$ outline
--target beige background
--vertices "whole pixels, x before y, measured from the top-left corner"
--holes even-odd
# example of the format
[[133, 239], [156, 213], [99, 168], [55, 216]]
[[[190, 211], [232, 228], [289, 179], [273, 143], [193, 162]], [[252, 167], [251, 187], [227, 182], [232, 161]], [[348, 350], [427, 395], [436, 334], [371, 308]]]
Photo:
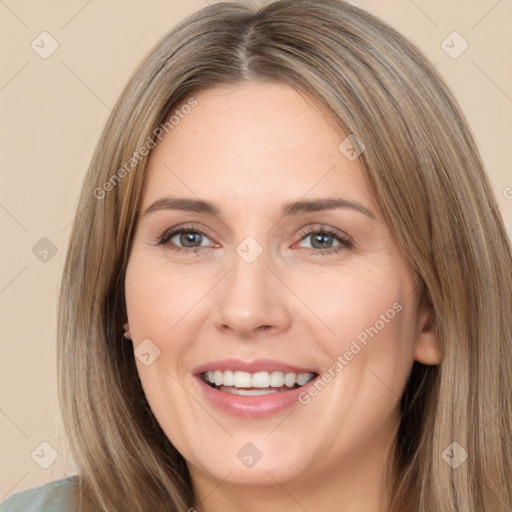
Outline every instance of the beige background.
[[[57, 400], [55, 367], [56, 299], [65, 250], [80, 186], [95, 145], [112, 106], [136, 64], [159, 38], [184, 16], [205, 6], [205, 0], [101, 1], [23, 1], [7, 0], [0, 3], [2, 64], [0, 71], [0, 136], [2, 163], [0, 194], [0, 223], [2, 231], [2, 264], [0, 270], [0, 301], [2, 340], [0, 363], [0, 500], [15, 492], [73, 473], [73, 464], [66, 450], [66, 433], [61, 425]], [[432, 60], [454, 91], [468, 117], [487, 166], [509, 228], [512, 224], [512, 159], [511, 155], [512, 87], [512, 0], [391, 0], [361, 0], [352, 2], [383, 18], [415, 42]], [[470, 46], [455, 60], [444, 51], [441, 42], [455, 30]], [[45, 60], [31, 48], [32, 41], [42, 47], [40, 35], [45, 30], [58, 42], [58, 49]], [[462, 40], [453, 37], [447, 40], [453, 51], [461, 48]], [[46, 470], [40, 466], [52, 462], [52, 446], [57, 459]], [[49, 48], [49, 39], [45, 39], [45, 49]]]

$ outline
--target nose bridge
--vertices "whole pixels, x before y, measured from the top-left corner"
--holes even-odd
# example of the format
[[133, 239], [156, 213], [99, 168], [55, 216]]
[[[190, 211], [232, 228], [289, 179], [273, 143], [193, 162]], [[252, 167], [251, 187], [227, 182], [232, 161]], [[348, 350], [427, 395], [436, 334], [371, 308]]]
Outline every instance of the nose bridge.
[[236, 248], [231, 260], [231, 270], [226, 276], [216, 295], [216, 322], [218, 329], [229, 330], [242, 337], [248, 337], [260, 328], [278, 330], [287, 328], [289, 321], [286, 304], [286, 298], [280, 282], [267, 266], [272, 266], [271, 255], [263, 246], [252, 237], [246, 237]]

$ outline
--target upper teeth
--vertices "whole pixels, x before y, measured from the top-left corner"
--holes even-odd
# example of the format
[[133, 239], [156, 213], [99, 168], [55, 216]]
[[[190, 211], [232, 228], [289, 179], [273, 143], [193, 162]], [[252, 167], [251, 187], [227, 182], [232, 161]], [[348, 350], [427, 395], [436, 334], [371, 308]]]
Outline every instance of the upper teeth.
[[283, 386], [292, 387], [296, 384], [302, 386], [312, 379], [314, 375], [313, 373], [286, 373], [279, 371], [250, 373], [242, 371], [209, 371], [205, 373], [205, 380], [217, 386], [233, 386], [237, 388], [256, 388], [281, 387]]

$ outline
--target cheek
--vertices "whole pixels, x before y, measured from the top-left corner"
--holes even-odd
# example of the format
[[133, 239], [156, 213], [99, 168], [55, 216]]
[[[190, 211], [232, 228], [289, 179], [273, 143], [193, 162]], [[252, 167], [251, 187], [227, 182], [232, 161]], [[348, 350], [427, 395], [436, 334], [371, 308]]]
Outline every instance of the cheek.
[[[127, 269], [125, 283], [125, 293], [128, 316], [134, 349], [148, 338], [159, 348], [158, 358], [147, 366], [136, 358], [137, 371], [146, 397], [153, 413], [164, 430], [168, 438], [182, 447], [187, 444], [183, 441], [189, 435], [193, 435], [197, 426], [203, 424], [205, 420], [203, 410], [191, 411], [195, 404], [185, 390], [187, 383], [180, 371], [190, 338], [191, 328], [190, 322], [194, 315], [193, 306], [208, 289], [207, 283], [203, 282], [202, 287], [198, 279], [184, 270], [179, 273], [166, 269], [150, 260], [145, 260], [140, 253], [134, 252]], [[182, 411], [181, 415], [175, 412]], [[199, 419], [195, 418], [196, 413]]]
[[127, 269], [125, 285], [126, 303], [132, 338], [136, 343], [145, 338], [160, 340], [172, 335], [172, 330], [178, 327], [185, 317], [189, 320], [189, 315], [193, 313], [194, 305], [208, 292], [209, 286], [205, 280], [198, 279], [198, 274], [183, 268], [178, 272], [174, 269], [162, 269], [162, 265], [149, 262], [139, 263], [138, 258], [134, 256]]
[[[297, 282], [297, 287], [302, 286], [302, 294], [307, 304], [330, 329], [332, 333], [330, 345], [336, 347], [338, 341], [357, 338], [364, 344], [365, 338], [374, 337], [379, 333], [394, 332], [400, 338], [410, 338], [403, 329], [413, 321], [410, 312], [414, 303], [413, 285], [407, 275], [400, 271], [394, 272], [391, 267], [382, 268], [368, 266], [359, 268], [346, 268], [339, 272], [332, 272], [310, 278]], [[410, 336], [414, 329], [410, 329]], [[407, 321], [403, 322], [405, 316]]]
[[[417, 324], [414, 285], [411, 275], [401, 268], [369, 266], [364, 268], [348, 269], [342, 273], [332, 274], [324, 281], [330, 285], [321, 287], [308, 286], [308, 303], [325, 325], [329, 327], [331, 334], [321, 336], [321, 347], [323, 354], [324, 370], [331, 368], [332, 373], [345, 375], [344, 379], [336, 379], [346, 393], [350, 387], [350, 392], [359, 393], [364, 389], [371, 391], [374, 386], [388, 388], [396, 395], [400, 395], [413, 362], [416, 322]], [[315, 279], [317, 283], [322, 281]]]

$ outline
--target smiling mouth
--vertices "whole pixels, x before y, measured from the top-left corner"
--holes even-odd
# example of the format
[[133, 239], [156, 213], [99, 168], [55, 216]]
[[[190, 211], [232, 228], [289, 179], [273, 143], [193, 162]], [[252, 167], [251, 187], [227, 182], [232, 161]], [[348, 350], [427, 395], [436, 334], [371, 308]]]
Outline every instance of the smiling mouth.
[[289, 391], [304, 386], [316, 377], [318, 374], [311, 372], [303, 373], [283, 372], [279, 371], [265, 372], [266, 371], [252, 373], [241, 371], [224, 371], [216, 370], [202, 373], [202, 378], [205, 383], [211, 387], [219, 391], [238, 395], [255, 396]]

